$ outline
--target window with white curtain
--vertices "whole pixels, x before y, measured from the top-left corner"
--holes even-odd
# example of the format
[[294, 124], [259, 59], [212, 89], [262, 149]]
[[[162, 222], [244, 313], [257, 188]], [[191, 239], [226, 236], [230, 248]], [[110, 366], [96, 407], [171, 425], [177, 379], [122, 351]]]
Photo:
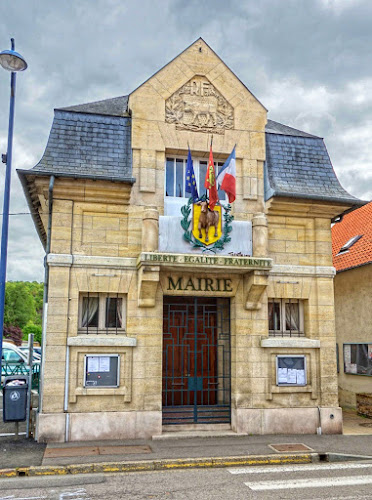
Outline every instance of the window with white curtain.
[[268, 304], [269, 336], [304, 336], [304, 320], [303, 301], [296, 299], [269, 299]]
[[125, 331], [125, 304], [126, 306], [125, 296], [122, 294], [89, 293], [85, 294], [81, 294], [79, 304], [79, 333], [114, 333], [119, 331], [121, 333]]

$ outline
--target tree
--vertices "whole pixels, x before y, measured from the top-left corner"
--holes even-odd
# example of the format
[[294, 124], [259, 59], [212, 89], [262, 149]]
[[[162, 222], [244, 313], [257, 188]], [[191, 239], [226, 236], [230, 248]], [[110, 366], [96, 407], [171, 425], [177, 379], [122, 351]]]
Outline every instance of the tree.
[[[43, 297], [43, 283], [33, 282], [24, 282], [19, 281], [15, 282], [7, 282], [5, 294], [4, 326], [4, 338], [6, 329], [17, 328], [23, 331], [23, 339], [27, 341], [29, 333], [34, 333], [36, 341], [41, 342], [41, 329], [42, 319]], [[8, 335], [16, 337], [16, 342], [21, 342], [22, 338], [22, 331], [19, 337], [19, 332], [16, 334], [14, 330], [9, 330]]]
[[15, 326], [4, 326], [3, 332], [3, 336], [5, 340], [6, 339], [13, 341], [18, 346], [22, 344], [22, 331], [19, 327]]
[[33, 319], [33, 323], [37, 325], [41, 325], [42, 319], [43, 301], [44, 283], [32, 282], [26, 282], [26, 286], [28, 289], [30, 294], [33, 296], [35, 305], [36, 313], [35, 317]]
[[5, 301], [4, 322], [7, 325], [17, 326], [21, 328], [25, 326], [30, 319], [34, 319], [36, 316], [36, 311], [35, 300], [26, 282], [8, 282], [6, 285]]
[[34, 341], [39, 343], [40, 344], [41, 344], [42, 332], [42, 327], [39, 325], [35, 325], [33, 322], [29, 321], [26, 326], [22, 329], [23, 334], [23, 338], [24, 340], [28, 340], [28, 338], [29, 334], [33, 333], [34, 335]]

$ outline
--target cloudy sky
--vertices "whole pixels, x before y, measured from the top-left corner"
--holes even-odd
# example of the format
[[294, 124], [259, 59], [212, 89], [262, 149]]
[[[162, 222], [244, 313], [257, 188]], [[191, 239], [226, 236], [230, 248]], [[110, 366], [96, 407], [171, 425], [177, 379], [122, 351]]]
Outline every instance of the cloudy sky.
[[[16, 39], [16, 48], [27, 60], [29, 67], [27, 71], [18, 75], [12, 187], [9, 250], [8, 265], [8, 280], [43, 280], [43, 251], [30, 217], [15, 168], [27, 169], [33, 167], [41, 157], [47, 142], [55, 108], [123, 95], [130, 92], [200, 36], [209, 44], [269, 110], [269, 118], [324, 137], [336, 172], [343, 186], [352, 194], [364, 199], [372, 199], [372, 171], [370, 166], [372, 150], [372, 1], [367, 0], [157, 0], [0, 0], [0, 51], [9, 48], [11, 35]], [[10, 75], [0, 68], [0, 152], [6, 152]], [[1, 208], [5, 165], [0, 167]]]

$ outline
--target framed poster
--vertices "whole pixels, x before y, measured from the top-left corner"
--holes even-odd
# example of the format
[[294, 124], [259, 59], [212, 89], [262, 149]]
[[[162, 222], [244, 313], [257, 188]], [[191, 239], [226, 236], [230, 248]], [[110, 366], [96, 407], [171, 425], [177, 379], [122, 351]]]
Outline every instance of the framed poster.
[[278, 355], [276, 358], [276, 364], [277, 380], [276, 385], [281, 386], [304, 386], [307, 384], [306, 375], [306, 357], [303, 355], [296, 355], [292, 356], [288, 355]]
[[84, 387], [88, 388], [105, 387], [119, 387], [120, 373], [120, 356], [117, 354], [91, 354], [84, 357]]

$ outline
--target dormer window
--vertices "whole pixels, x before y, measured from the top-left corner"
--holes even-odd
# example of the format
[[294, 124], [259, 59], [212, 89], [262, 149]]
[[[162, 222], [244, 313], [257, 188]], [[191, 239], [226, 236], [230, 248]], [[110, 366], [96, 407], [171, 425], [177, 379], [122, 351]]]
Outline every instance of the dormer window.
[[360, 239], [361, 239], [363, 235], [356, 235], [348, 240], [341, 248], [337, 256], [348, 252], [351, 247]]

